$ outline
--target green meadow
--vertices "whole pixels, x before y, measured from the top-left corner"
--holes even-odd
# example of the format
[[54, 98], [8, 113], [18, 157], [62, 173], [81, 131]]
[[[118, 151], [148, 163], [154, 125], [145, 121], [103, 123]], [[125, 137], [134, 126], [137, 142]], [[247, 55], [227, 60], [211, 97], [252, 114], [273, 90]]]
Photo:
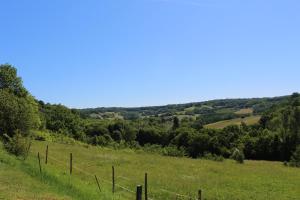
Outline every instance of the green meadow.
[[261, 117], [259, 116], [250, 116], [248, 117], [242, 118], [238, 118], [227, 120], [220, 121], [206, 125], [205, 126], [206, 128], [221, 129], [222, 129], [228, 126], [233, 125], [239, 125], [243, 122], [247, 124], [247, 125], [251, 125], [256, 124], [258, 123]]
[[[284, 166], [281, 162], [259, 161], [250, 161], [246, 160], [244, 164], [238, 164], [230, 159], [220, 162], [201, 159], [177, 158], [148, 153], [141, 150], [124, 149], [118, 150], [96, 147], [80, 144], [66, 144], [42, 142], [34, 142], [27, 160], [23, 161], [8, 154], [1, 149], [0, 182], [0, 198], [5, 199], [127, 199], [134, 199], [137, 184], [144, 185], [144, 173], [148, 172], [148, 192], [150, 199], [189, 199], [188, 197], [196, 198], [199, 188], [203, 193], [203, 199], [212, 200], [247, 200], [253, 199], [257, 200], [274, 199], [286, 200], [299, 199], [300, 193], [299, 183], [300, 179], [299, 169]], [[112, 165], [115, 169], [116, 193], [112, 195]], [[69, 174], [69, 154], [73, 153], [73, 175]], [[40, 174], [37, 156], [37, 152], [40, 152], [41, 157], [42, 175]], [[48, 165], [45, 164], [45, 150], [48, 143], [49, 150]], [[94, 175], [98, 177], [100, 183], [101, 193], [97, 187]], [[189, 196], [180, 198], [177, 194]]]

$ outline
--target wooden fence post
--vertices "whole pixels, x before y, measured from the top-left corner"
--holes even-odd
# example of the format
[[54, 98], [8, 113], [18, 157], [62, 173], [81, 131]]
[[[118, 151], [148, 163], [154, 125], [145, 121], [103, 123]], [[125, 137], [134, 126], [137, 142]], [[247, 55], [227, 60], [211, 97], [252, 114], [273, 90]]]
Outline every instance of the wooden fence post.
[[145, 174], [145, 184], [144, 182], [145, 186], [144, 185], [145, 188], [145, 200], [148, 200], [148, 177], [146, 172]]
[[198, 200], [202, 200], [202, 190], [200, 190], [202, 189], [198, 190]]
[[112, 192], [115, 193], [115, 169], [113, 165], [112, 168]]
[[40, 155], [38, 151], [38, 159], [40, 172], [41, 174], [42, 172], [40, 159]]
[[136, 195], [136, 200], [142, 200], [142, 186], [140, 185], [137, 186]]
[[72, 168], [73, 158], [72, 153], [70, 153], [70, 175], [72, 175]]
[[101, 190], [99, 182], [97, 176], [95, 174], [95, 177], [99, 191], [101, 192]]
[[45, 164], [49, 163], [48, 162], [48, 144], [46, 147], [46, 151]]

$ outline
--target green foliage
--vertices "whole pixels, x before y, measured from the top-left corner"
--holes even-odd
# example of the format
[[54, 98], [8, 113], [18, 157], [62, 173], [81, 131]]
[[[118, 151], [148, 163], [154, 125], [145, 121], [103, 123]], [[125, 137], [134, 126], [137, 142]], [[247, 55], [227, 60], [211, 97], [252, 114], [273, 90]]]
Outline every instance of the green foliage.
[[298, 145], [291, 158], [289, 165], [293, 167], [300, 167], [300, 145]]
[[113, 143], [113, 140], [110, 135], [106, 134], [105, 135], [95, 136], [93, 139], [92, 144], [102, 146], [108, 146], [108, 145]]
[[162, 155], [166, 156], [179, 157], [184, 157], [186, 154], [186, 152], [184, 148], [183, 147], [177, 148], [176, 146], [170, 145], [168, 146], [163, 148], [162, 151]]
[[215, 154], [207, 153], [202, 157], [205, 159], [214, 161], [223, 162], [224, 161], [224, 157], [222, 156], [217, 155]]
[[179, 117], [174, 117], [173, 120], [173, 125], [172, 127], [175, 131], [178, 127], [179, 129], [180, 123], [180, 122], [178, 118]]
[[23, 86], [21, 78], [17, 76], [17, 70], [10, 65], [6, 64], [7, 65], [0, 65], [0, 135], [5, 142], [6, 148], [9, 152], [13, 153], [18, 156], [26, 157], [26, 153], [29, 143], [28, 139], [30, 134], [30, 130], [38, 128], [40, 125], [40, 121], [38, 109], [38, 106], [34, 99], [27, 91]]
[[40, 110], [45, 120], [45, 127], [49, 130], [54, 131], [52, 132], [62, 133], [73, 137], [80, 140], [84, 140], [85, 137], [84, 130], [83, 122], [79, 114], [77, 111], [69, 109], [67, 107], [60, 105], [56, 105], [44, 104], [40, 102]]
[[21, 78], [17, 76], [17, 69], [12, 66], [8, 64], [2, 64], [4, 65], [0, 65], [0, 90], [3, 89], [7, 89], [9, 92], [14, 94], [18, 96], [19, 97], [26, 97], [28, 94], [27, 90], [24, 87]]
[[33, 132], [33, 137], [35, 140], [42, 141], [53, 141], [53, 136], [48, 131], [44, 131], [36, 130], [31, 132]]
[[37, 104], [31, 96], [19, 97], [14, 94], [9, 92], [9, 90], [5, 89], [0, 89], [0, 135], [6, 134], [12, 136], [15, 130], [20, 130], [24, 134], [29, 134], [29, 130], [34, 129], [39, 127], [40, 123]]
[[17, 156], [23, 157], [25, 159], [27, 158], [31, 143], [31, 139], [28, 137], [26, 137], [22, 136], [22, 135], [18, 129], [12, 137], [10, 137], [7, 135], [4, 136], [7, 138], [6, 143], [5, 141], [4, 146], [5, 147], [7, 151]]
[[244, 162], [244, 155], [242, 151], [236, 148], [233, 152], [231, 156], [231, 158], [235, 160], [237, 162], [241, 164], [245, 163]]

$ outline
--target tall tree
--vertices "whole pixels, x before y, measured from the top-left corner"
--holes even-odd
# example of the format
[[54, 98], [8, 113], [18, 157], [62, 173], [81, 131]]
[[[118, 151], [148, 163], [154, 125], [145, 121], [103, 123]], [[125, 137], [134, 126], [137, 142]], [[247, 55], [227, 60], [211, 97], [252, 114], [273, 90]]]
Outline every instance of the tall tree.
[[39, 126], [40, 122], [38, 109], [38, 105], [34, 99], [27, 91], [23, 86], [21, 78], [17, 76], [17, 69], [10, 65], [6, 64], [4, 65], [0, 65], [0, 135], [6, 134], [12, 137], [16, 131], [20, 132], [25, 135], [28, 135], [30, 129], [36, 128]]
[[21, 97], [25, 97], [28, 95], [28, 91], [24, 88], [21, 78], [17, 76], [17, 69], [14, 67], [8, 64], [3, 64], [1, 65], [0, 66], [0, 89], [6, 89], [18, 96]]

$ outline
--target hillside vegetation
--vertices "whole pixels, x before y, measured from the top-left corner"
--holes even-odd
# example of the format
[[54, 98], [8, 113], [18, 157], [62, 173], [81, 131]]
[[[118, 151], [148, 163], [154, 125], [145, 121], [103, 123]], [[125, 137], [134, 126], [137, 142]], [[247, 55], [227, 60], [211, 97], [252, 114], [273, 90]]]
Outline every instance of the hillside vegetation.
[[[0, 65], [0, 137], [2, 146], [0, 152], [0, 169], [7, 170], [8, 178], [5, 173], [0, 173], [0, 184], [1, 198], [10, 199], [126, 199], [133, 199], [135, 185], [143, 183], [144, 171], [149, 173], [149, 191], [154, 199], [174, 199], [177, 193], [187, 196], [194, 196], [200, 188], [204, 191], [206, 199], [296, 199], [299, 195], [299, 190], [296, 186], [299, 181], [298, 169], [290, 167], [300, 167], [300, 94], [294, 93], [290, 96], [272, 98], [250, 99], [228, 99], [186, 104], [138, 108], [108, 108], [77, 110], [61, 105], [54, 105], [35, 99], [24, 87], [16, 69], [9, 64]], [[112, 197], [110, 178], [112, 164], [117, 169], [118, 191]], [[38, 168], [37, 152], [39, 152], [43, 162], [46, 143], [50, 145], [49, 162], [46, 166], [42, 164], [42, 174]], [[71, 177], [68, 172], [70, 152], [74, 155], [74, 172]], [[94, 175], [98, 175], [101, 183], [101, 194], [95, 183]], [[278, 161], [277, 162], [257, 161], [258, 160]]]
[[[120, 146], [124, 145], [134, 148], [143, 147], [151, 145], [163, 149], [165, 155], [174, 156], [186, 156], [195, 158], [204, 157], [208, 154], [228, 158], [232, 156], [234, 152], [240, 152], [241, 156], [247, 159], [289, 161], [300, 142], [300, 127], [299, 94], [295, 93], [291, 96], [255, 99], [236, 99], [218, 100], [196, 103], [152, 107], [132, 108], [108, 108], [77, 110], [68, 108], [62, 105], [54, 105], [34, 99], [22, 84], [21, 78], [17, 76], [17, 72], [15, 68], [7, 64], [0, 67], [0, 99], [0, 121], [1, 133], [5, 146], [9, 152], [26, 157], [26, 149], [29, 145], [30, 138], [34, 137], [40, 140], [46, 140], [43, 135], [32, 134], [32, 130], [38, 130], [42, 132], [50, 132], [56, 135], [64, 135], [89, 144], [101, 146]], [[98, 114], [94, 111], [107, 113], [110, 118], [92, 118], [89, 114]], [[138, 113], [138, 118], [129, 118], [123, 113]], [[239, 123], [242, 118], [245, 123]]]
[[106, 119], [121, 118], [127, 120], [133, 120], [146, 118], [153, 117], [161, 117], [165, 119], [176, 117], [197, 118], [201, 118], [204, 124], [212, 123], [223, 120], [227, 120], [241, 117], [245, 117], [253, 114], [255, 115], [259, 115], [270, 108], [274, 105], [281, 103], [287, 100], [288, 96], [283, 97], [267, 98], [238, 99], [231, 99], [215, 100], [202, 102], [198, 102], [183, 104], [178, 104], [162, 106], [143, 107], [131, 108], [118, 108], [114, 107], [110, 108], [96, 108], [82, 109], [78, 111], [84, 116], [99, 119]]

